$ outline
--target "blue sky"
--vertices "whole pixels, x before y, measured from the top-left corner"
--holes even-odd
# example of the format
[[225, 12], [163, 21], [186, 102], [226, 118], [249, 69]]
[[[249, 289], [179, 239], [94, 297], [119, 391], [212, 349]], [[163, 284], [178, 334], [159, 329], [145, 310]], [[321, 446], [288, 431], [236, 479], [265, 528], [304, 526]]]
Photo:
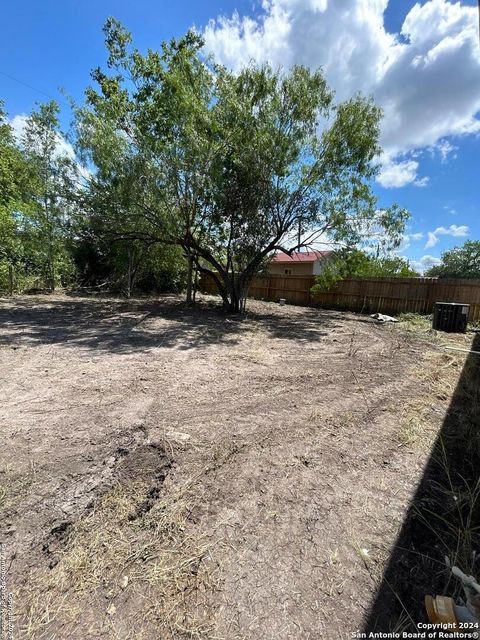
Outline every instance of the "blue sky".
[[17, 122], [37, 103], [52, 97], [61, 102], [63, 127], [68, 128], [70, 113], [60, 88], [80, 102], [85, 87], [90, 83], [90, 69], [105, 63], [101, 25], [110, 14], [118, 18], [133, 32], [135, 44], [140, 48], [157, 47], [161, 41], [182, 34], [193, 25], [205, 33], [207, 49], [229, 66], [238, 67], [252, 58], [284, 66], [299, 63], [322, 67], [340, 99], [359, 91], [373, 95], [386, 111], [382, 129], [382, 170], [374, 187], [382, 206], [397, 202], [413, 213], [401, 252], [420, 268], [435, 262], [443, 251], [468, 239], [480, 239], [480, 54], [477, 0], [413, 2], [406, 0], [228, 0], [160, 2], [151, 0], [99, 0], [89, 3], [80, 0], [7, 2], [1, 7], [2, 37], [0, 41], [0, 98], [4, 100], [9, 116]]

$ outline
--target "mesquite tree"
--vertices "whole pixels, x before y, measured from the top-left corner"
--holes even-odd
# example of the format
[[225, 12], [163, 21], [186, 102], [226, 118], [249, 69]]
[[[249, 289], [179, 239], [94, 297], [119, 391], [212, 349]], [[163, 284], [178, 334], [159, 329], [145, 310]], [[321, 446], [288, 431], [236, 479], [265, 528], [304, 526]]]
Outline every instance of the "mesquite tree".
[[476, 240], [468, 240], [461, 246], [454, 247], [441, 254], [441, 263], [428, 269], [425, 275], [429, 277], [472, 279], [480, 279], [480, 241]]
[[30, 207], [23, 221], [23, 226], [30, 240], [30, 251], [42, 268], [45, 284], [53, 292], [58, 278], [57, 269], [63, 274], [69, 271], [69, 258], [66, 251], [66, 238], [72, 212], [72, 207], [68, 196], [76, 191], [77, 183], [77, 165], [63, 146], [59, 126], [59, 108], [56, 102], [51, 101], [39, 106], [26, 120], [21, 139], [21, 144], [24, 155], [28, 162], [33, 188]]
[[28, 178], [28, 166], [15, 141], [13, 129], [9, 123], [1, 101], [0, 102], [0, 291], [6, 287], [11, 295], [13, 291], [13, 269], [21, 254], [21, 245], [18, 238], [15, 216], [15, 212], [24, 205], [25, 201], [29, 199]]
[[380, 150], [378, 146], [380, 110], [371, 100], [358, 96], [337, 104], [321, 72], [297, 66], [287, 72], [252, 63], [236, 75], [202, 55], [202, 39], [193, 32], [144, 54], [131, 47], [131, 36], [115, 19], [109, 19], [104, 28], [109, 55], [107, 72], [97, 69], [92, 73], [98, 87], [87, 89], [85, 106], [77, 110], [78, 145], [95, 166], [89, 193], [92, 208], [109, 218], [112, 232], [122, 237], [180, 245], [199, 271], [212, 274], [228, 311], [243, 310], [250, 281], [274, 250], [292, 251], [318, 240], [349, 244], [360, 242], [373, 232], [386, 244], [396, 244], [408, 213], [396, 206], [380, 211], [369, 185], [376, 172], [374, 160]]

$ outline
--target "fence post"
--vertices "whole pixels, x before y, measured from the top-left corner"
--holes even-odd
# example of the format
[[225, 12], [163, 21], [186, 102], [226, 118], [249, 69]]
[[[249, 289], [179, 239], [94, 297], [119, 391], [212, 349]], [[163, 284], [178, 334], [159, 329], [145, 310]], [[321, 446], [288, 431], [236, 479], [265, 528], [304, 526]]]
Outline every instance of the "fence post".
[[307, 281], [307, 289], [308, 287], [307, 296], [307, 305], [310, 305], [311, 301], [311, 289], [313, 286], [315, 281], [315, 277], [313, 276], [308, 280]]
[[427, 299], [427, 310], [426, 310], [428, 314], [432, 313], [434, 305], [436, 301], [436, 286], [437, 280], [431, 280], [429, 284]]
[[267, 302], [270, 298], [271, 282], [271, 278], [272, 277], [268, 276], [267, 285], [267, 289], [266, 298]]

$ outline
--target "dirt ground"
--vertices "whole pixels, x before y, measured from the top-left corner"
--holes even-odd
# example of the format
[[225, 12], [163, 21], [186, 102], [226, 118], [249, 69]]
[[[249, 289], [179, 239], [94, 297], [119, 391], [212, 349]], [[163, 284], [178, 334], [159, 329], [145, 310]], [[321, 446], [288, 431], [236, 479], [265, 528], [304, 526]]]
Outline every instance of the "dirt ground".
[[[1, 504], [0, 541], [5, 544], [8, 589], [14, 593], [15, 637], [70, 639], [105, 638], [134, 639], [201, 638], [233, 640], [338, 639], [361, 629], [381, 579], [382, 572], [446, 410], [462, 364], [463, 353], [446, 354], [437, 344], [399, 325], [377, 325], [367, 316], [251, 301], [246, 319], [223, 316], [214, 298], [203, 297], [196, 309], [186, 308], [178, 297], [168, 295], [158, 300], [92, 299], [54, 295], [0, 300], [0, 458]], [[441, 389], [431, 372], [446, 365], [450, 372]]]

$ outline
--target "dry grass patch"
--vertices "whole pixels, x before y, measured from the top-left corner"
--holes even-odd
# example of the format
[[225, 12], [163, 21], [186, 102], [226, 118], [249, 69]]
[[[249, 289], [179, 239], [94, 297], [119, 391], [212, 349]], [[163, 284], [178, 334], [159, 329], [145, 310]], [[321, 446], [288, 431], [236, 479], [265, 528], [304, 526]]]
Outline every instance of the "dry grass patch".
[[10, 463], [3, 465], [0, 469], [0, 514], [15, 508], [25, 497], [29, 492], [36, 478], [36, 471], [34, 462], [31, 459], [28, 469], [25, 473], [20, 473], [15, 469], [14, 465]]
[[234, 347], [227, 353], [220, 356], [219, 359], [225, 362], [245, 361], [246, 362], [266, 366], [272, 363], [273, 359], [270, 344], [271, 339], [265, 329], [257, 323], [252, 323], [251, 325], [243, 328], [243, 334], [241, 335], [240, 344]]
[[404, 446], [410, 446], [415, 444], [424, 431], [426, 424], [422, 416], [418, 415], [419, 411], [417, 408], [409, 407], [402, 417], [399, 430], [398, 436], [400, 444]]
[[[216, 578], [201, 562], [209, 552], [209, 545], [204, 538], [193, 533], [188, 521], [193, 506], [188, 488], [161, 498], [144, 514], [145, 497], [150, 485], [138, 482], [117, 484], [95, 503], [92, 509], [64, 532], [64, 538], [52, 557], [49, 571], [39, 570], [30, 577], [27, 588], [19, 595], [27, 606], [23, 637], [31, 639], [50, 638], [56, 631], [58, 637], [77, 637], [73, 631], [85, 638], [109, 637], [134, 638], [148, 637], [153, 628], [161, 638], [207, 638], [212, 628], [213, 614], [203, 595], [215, 588]], [[103, 618], [91, 619], [94, 604], [96, 610], [104, 610]]]
[[[478, 523], [480, 499], [480, 481], [478, 477], [478, 462], [480, 454], [480, 438], [478, 432], [478, 417], [480, 413], [480, 356], [468, 354], [470, 350], [478, 351], [478, 339], [472, 339], [472, 334], [450, 334], [431, 332], [422, 357], [415, 365], [416, 375], [423, 391], [404, 408], [398, 435], [401, 444], [423, 449], [429, 456], [424, 476], [411, 505], [405, 528], [396, 553], [400, 556], [403, 551], [411, 552], [417, 557], [416, 578], [401, 572], [401, 560], [395, 561], [389, 577], [398, 581], [392, 590], [402, 610], [398, 622], [399, 627], [416, 628], [408, 608], [395, 588], [402, 590], [405, 580], [412, 581], [412, 587], [423, 593], [444, 593], [458, 598], [462, 591], [457, 581], [452, 580], [449, 564], [458, 566], [468, 574], [479, 576], [480, 566], [477, 550], [479, 543]], [[411, 330], [424, 332], [425, 327], [421, 320], [413, 319]], [[459, 351], [444, 349], [448, 346], [458, 347]]]
[[472, 341], [472, 331], [470, 324], [466, 334], [458, 333], [447, 333], [432, 329], [432, 315], [427, 316], [414, 313], [405, 313], [398, 316], [400, 322], [396, 325], [395, 329], [408, 334], [414, 334], [416, 338], [420, 338], [433, 345], [447, 346], [450, 345], [460, 348], [469, 349]]
[[468, 351], [472, 341], [471, 334], [450, 334], [447, 338], [445, 333], [431, 330], [429, 318], [415, 314], [403, 314], [402, 318], [403, 322], [398, 329], [420, 334], [427, 341], [426, 348], [420, 361], [415, 367], [415, 374], [420, 382], [427, 384], [430, 392], [421, 394], [405, 406], [402, 412], [398, 434], [399, 443], [404, 446], [415, 446], [426, 452], [430, 449], [432, 442], [432, 433], [438, 429], [443, 418], [446, 407], [455, 391], [467, 357], [467, 352], [445, 351], [441, 348], [448, 344], [455, 345]]

